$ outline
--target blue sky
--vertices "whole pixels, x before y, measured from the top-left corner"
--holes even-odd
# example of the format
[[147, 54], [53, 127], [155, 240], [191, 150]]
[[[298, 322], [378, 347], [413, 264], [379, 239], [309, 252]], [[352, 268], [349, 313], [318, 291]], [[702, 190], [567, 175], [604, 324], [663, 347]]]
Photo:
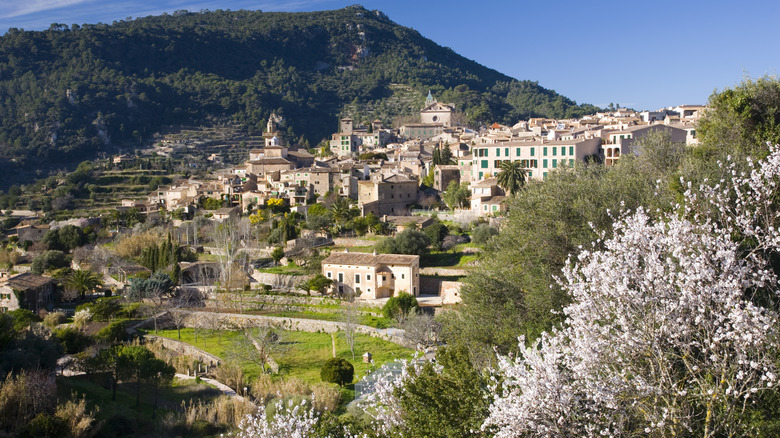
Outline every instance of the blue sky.
[[[780, 52], [776, 31], [780, 16], [780, 2], [748, 0], [738, 2], [719, 0], [695, 0], [643, 2], [602, 0], [593, 2], [560, 0], [555, 2], [511, 0], [462, 1], [458, 0], [363, 0], [360, 4], [369, 9], [379, 9], [397, 23], [412, 28], [441, 45], [450, 47], [460, 54], [515, 78], [533, 80], [579, 102], [605, 106], [612, 102], [638, 109], [656, 109], [664, 106], [704, 103], [714, 90], [734, 86], [747, 76], [753, 78], [776, 73]], [[47, 29], [51, 23], [80, 24], [113, 21], [182, 10], [197, 11], [203, 9], [260, 9], [266, 11], [303, 11], [335, 9], [354, 4], [360, 0], [227, 0], [221, 1], [183, 0], [0, 0], [0, 34], [12, 27], [34, 30]]]

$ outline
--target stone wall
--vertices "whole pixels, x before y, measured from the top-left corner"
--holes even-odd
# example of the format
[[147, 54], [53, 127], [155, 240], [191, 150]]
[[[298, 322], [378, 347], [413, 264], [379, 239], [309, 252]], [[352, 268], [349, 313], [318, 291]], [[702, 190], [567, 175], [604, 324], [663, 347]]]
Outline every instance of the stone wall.
[[284, 290], [291, 291], [300, 290], [300, 285], [306, 282], [313, 277], [312, 275], [304, 276], [298, 276], [278, 274], [259, 272], [255, 270], [251, 275], [252, 278], [260, 284], [269, 284], [276, 290]]
[[420, 277], [420, 288], [422, 294], [431, 295], [436, 295], [442, 297], [442, 304], [453, 304], [461, 302], [460, 290], [463, 284], [460, 282], [448, 281], [444, 281], [437, 278], [429, 277]]
[[468, 270], [460, 269], [456, 269], [437, 267], [425, 267], [420, 270], [420, 275], [428, 275], [451, 276], [465, 276], [469, 274]]
[[166, 348], [180, 354], [191, 357], [202, 362], [211, 367], [219, 365], [222, 361], [220, 358], [196, 347], [181, 341], [163, 337], [148, 334], [143, 337], [148, 341], [154, 341], [159, 342]]
[[333, 238], [334, 245], [337, 246], [349, 247], [356, 246], [373, 246], [377, 243], [376, 241], [357, 238], [351, 238], [339, 237], [334, 239]]

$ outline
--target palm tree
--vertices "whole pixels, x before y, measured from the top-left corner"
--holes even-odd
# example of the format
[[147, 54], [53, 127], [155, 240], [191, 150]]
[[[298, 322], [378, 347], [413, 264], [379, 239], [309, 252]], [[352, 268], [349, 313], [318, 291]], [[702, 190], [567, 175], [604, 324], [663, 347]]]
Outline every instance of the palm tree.
[[84, 298], [86, 292], [91, 291], [103, 285], [96, 273], [89, 270], [74, 270], [67, 278], [65, 282], [65, 287], [67, 291], [74, 293], [79, 293], [80, 297]]
[[500, 171], [497, 175], [497, 181], [499, 186], [513, 196], [522, 188], [526, 180], [526, 172], [519, 161], [510, 162], [510, 161], [501, 162]]
[[349, 220], [349, 212], [350, 206], [348, 201], [344, 198], [340, 198], [332, 204], [330, 213], [332, 219], [336, 224], [340, 224]]

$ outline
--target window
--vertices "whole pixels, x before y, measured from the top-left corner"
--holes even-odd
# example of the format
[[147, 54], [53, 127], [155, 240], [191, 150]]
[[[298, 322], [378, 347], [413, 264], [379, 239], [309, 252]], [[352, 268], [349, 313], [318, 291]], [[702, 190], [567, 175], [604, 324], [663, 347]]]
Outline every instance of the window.
[[488, 168], [488, 160], [481, 160], [480, 167], [480, 168], [484, 169]]
[[501, 165], [501, 160], [494, 160], [494, 168], [498, 169]]
[[369, 281], [371, 280], [371, 274], [366, 274], [366, 280]]
[[556, 156], [557, 154], [557, 147], [552, 147], [552, 156]]
[[404, 279], [405, 278], [405, 274], [402, 273], [401, 275], [401, 279]]
[[574, 166], [574, 159], [569, 159], [569, 166], [572, 167]]
[[574, 154], [574, 146], [569, 146], [569, 155], [573, 156]]
[[477, 179], [482, 180], [483, 178], [483, 172], [479, 172], [479, 178]]
[[360, 284], [360, 274], [355, 274], [355, 284]]
[[[506, 147], [504, 152], [506, 157], [509, 157], [510, 153], [509, 155], [509, 149], [510, 148]], [[519, 156], [519, 151], [518, 154]]]
[[553, 159], [552, 162], [552, 166], [553, 168], [557, 168], [557, 159]]
[[533, 175], [532, 171], [528, 171], [528, 178], [530, 179]]
[[519, 148], [516, 148], [516, 154], [519, 158], [521, 155], [521, 148], [517, 147]]
[[543, 159], [543, 166], [541, 167], [547, 168], [548, 166], [548, 161], [547, 159]]
[[328, 271], [327, 273], [326, 271], [326, 277], [330, 279], [331, 277], [332, 279], [332, 272]]
[[501, 155], [500, 148], [496, 148], [496, 157], [500, 157]]
[[387, 279], [386, 275], [382, 275], [382, 282], [386, 282], [387, 280]]
[[530, 156], [535, 156], [535, 149], [536, 148], [532, 147], [530, 149]]
[[338, 282], [343, 282], [343, 273], [338, 273]]

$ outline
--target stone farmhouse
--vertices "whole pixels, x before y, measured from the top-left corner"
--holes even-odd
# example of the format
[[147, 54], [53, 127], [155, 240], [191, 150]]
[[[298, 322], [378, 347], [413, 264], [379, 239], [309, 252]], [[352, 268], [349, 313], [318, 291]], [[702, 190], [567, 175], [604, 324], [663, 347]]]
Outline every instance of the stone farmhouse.
[[365, 253], [334, 252], [322, 262], [322, 274], [333, 281], [333, 290], [340, 295], [349, 294], [354, 294], [356, 298], [368, 300], [396, 296], [402, 291], [418, 296], [420, 292], [419, 285], [419, 270], [420, 257], [416, 255], [409, 255]]
[[4, 277], [2, 283], [0, 283], [0, 312], [6, 312], [16, 310], [21, 308], [37, 312], [42, 309], [50, 309], [54, 303], [54, 299], [55, 281], [51, 278], [30, 273], [24, 273], [9, 277]]

